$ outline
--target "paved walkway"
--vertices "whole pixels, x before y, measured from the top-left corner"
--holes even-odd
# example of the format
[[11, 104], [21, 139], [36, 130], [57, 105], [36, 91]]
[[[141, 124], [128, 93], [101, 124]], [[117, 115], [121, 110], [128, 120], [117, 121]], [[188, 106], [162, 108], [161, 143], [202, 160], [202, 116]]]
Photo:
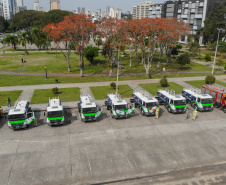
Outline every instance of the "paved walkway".
[[189, 88], [195, 88], [195, 87], [183, 81], [179, 81], [181, 82], [176, 82], [177, 84], [185, 88], [191, 89]]
[[135, 85], [131, 84], [132, 85], [128, 85], [135, 91], [142, 91], [146, 93], [147, 95], [151, 97], [152, 96], [154, 95], [152, 95], [141, 87], [140, 85], [136, 84]]

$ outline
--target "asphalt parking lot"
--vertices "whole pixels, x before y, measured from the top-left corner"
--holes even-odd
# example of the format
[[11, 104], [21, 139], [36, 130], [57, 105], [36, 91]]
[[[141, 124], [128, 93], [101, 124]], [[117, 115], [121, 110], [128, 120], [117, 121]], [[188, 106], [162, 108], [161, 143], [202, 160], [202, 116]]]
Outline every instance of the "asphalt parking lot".
[[[128, 119], [116, 120], [111, 118], [109, 113], [105, 108], [100, 121], [91, 123], [84, 123], [80, 121], [77, 110], [73, 109], [67, 111], [67, 122], [65, 126], [51, 127], [45, 124], [45, 118], [43, 112], [36, 113], [39, 125], [38, 127], [31, 127], [27, 130], [13, 131], [8, 128], [6, 120], [0, 119], [0, 168], [1, 166], [0, 181], [0, 185], [31, 185], [46, 184], [51, 185], [66, 184], [98, 184], [102, 183], [117, 184], [136, 184], [137, 181], [129, 181], [136, 177], [150, 177], [167, 172], [178, 170], [174, 175], [175, 178], [172, 184], [179, 179], [181, 183], [188, 182], [189, 176], [177, 175], [184, 170], [208, 165], [223, 164], [226, 160], [226, 125], [225, 121], [226, 115], [221, 110], [216, 109], [212, 112], [199, 113], [196, 121], [188, 120], [185, 119], [185, 114], [171, 114], [166, 111], [164, 107], [161, 107], [159, 121], [152, 117], [146, 117], [139, 114], [139, 110], [136, 110], [135, 114]], [[150, 184], [164, 184], [160, 177], [159, 180]], [[192, 182], [199, 184], [200, 179], [196, 178]], [[194, 110], [190, 106], [191, 112]], [[165, 180], [165, 175], [161, 178]], [[138, 180], [137, 184], [141, 184]]]

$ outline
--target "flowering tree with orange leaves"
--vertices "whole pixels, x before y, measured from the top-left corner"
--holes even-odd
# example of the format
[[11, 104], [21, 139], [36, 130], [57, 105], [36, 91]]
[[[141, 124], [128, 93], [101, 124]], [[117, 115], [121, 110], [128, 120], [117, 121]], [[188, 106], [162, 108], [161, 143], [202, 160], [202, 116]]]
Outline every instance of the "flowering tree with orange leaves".
[[[73, 44], [80, 57], [80, 76], [83, 76], [84, 64], [84, 59], [83, 61], [85, 49], [89, 44], [90, 39], [96, 28], [96, 25], [92, 24], [92, 22], [90, 18], [83, 14], [78, 14], [76, 15], [70, 15], [65, 17], [63, 21], [57, 24], [50, 24], [48, 25], [43, 29], [48, 35], [57, 45], [60, 49], [66, 60], [68, 65], [68, 71], [71, 72], [70, 63], [70, 59], [71, 47]], [[64, 47], [60, 47], [62, 43]]]
[[104, 38], [105, 38], [104, 48], [105, 48], [107, 52], [106, 55], [108, 57], [110, 70], [109, 76], [112, 76], [114, 65], [115, 62], [117, 57], [117, 53], [120, 47], [125, 36], [125, 32], [123, 26], [124, 26], [124, 22], [122, 20], [114, 18], [111, 18], [107, 19], [102, 19], [98, 25], [98, 31], [102, 34], [101, 37]]

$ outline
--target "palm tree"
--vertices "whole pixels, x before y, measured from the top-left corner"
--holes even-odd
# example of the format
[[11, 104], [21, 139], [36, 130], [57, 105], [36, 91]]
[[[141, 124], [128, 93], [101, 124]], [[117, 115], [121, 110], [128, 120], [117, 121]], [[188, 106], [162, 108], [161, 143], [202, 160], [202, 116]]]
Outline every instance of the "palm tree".
[[29, 37], [27, 32], [24, 32], [21, 34], [21, 38], [20, 36], [19, 41], [22, 45], [23, 46], [25, 47], [25, 53], [27, 51], [26, 46], [26, 45], [29, 41]]

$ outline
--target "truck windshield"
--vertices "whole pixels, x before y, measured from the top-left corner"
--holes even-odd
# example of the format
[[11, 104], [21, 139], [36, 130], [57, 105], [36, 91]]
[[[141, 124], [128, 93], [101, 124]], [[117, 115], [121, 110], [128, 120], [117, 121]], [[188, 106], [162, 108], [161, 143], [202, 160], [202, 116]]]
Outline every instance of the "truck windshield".
[[63, 115], [63, 111], [50, 111], [52, 112], [48, 112], [48, 116], [49, 118], [58, 117], [62, 117]]
[[213, 103], [213, 99], [211, 98], [207, 98], [205, 99], [201, 99], [201, 104], [209, 104]]
[[146, 107], [153, 107], [157, 106], [157, 103], [155, 102], [151, 103], [146, 103]]
[[16, 115], [9, 115], [8, 120], [9, 118], [9, 121], [21, 120], [25, 120], [25, 115], [23, 114], [18, 114]]
[[82, 112], [86, 114], [87, 113], [96, 113], [97, 112], [97, 108], [96, 107], [93, 107], [89, 108], [84, 108], [83, 107]]
[[186, 101], [184, 100], [174, 100], [174, 105], [186, 105]]
[[115, 110], [126, 110], [127, 109], [127, 105], [115, 105]]

